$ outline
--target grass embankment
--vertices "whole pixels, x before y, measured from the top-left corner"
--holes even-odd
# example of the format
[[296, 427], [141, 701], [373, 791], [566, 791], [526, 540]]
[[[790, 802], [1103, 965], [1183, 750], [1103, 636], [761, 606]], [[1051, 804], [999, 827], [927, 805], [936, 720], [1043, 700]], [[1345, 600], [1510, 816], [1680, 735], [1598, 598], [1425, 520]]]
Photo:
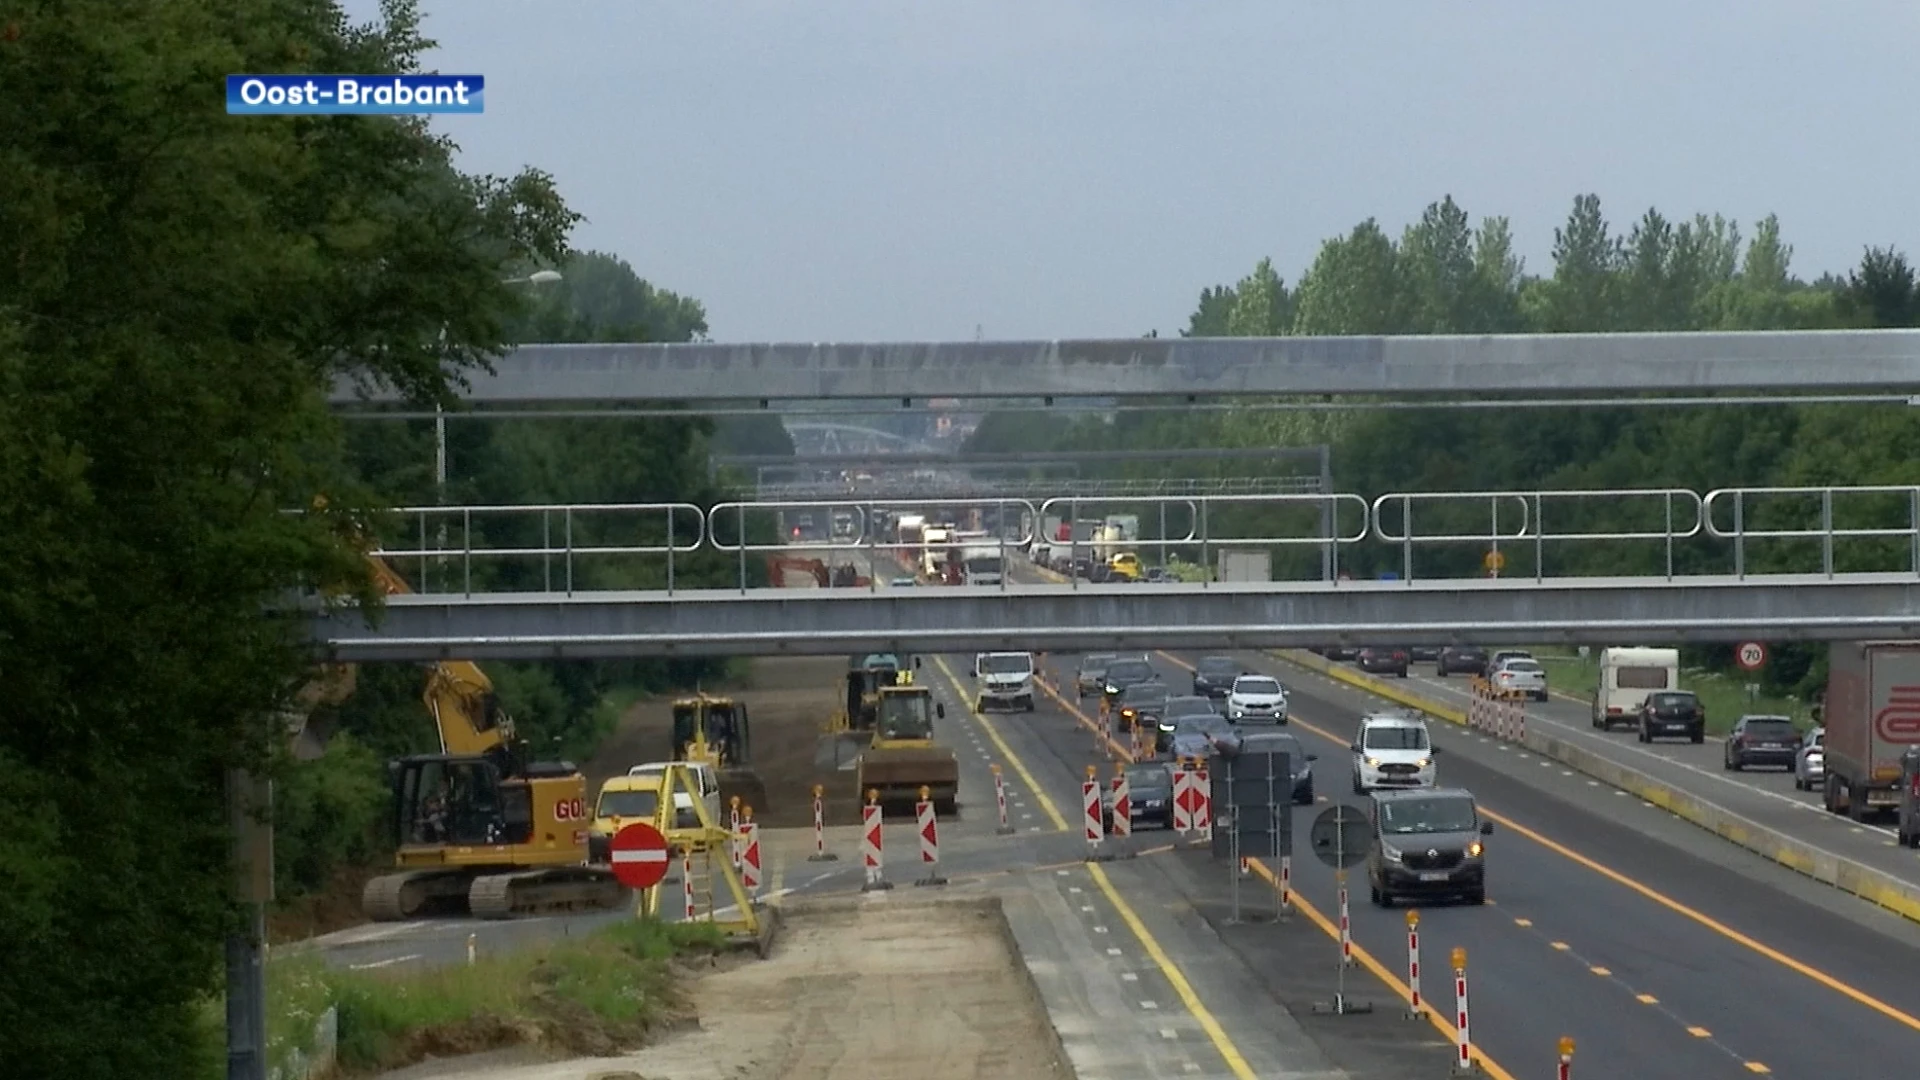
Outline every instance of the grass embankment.
[[[1695, 692], [1707, 710], [1707, 727], [1710, 734], [1724, 735], [1742, 714], [1789, 715], [1802, 730], [1811, 726], [1808, 704], [1796, 698], [1765, 695], [1749, 698], [1744, 681], [1721, 673], [1699, 668], [1682, 668], [1680, 688]], [[1530, 650], [1547, 667], [1549, 683], [1555, 692], [1591, 703], [1598, 683], [1598, 654], [1584, 658], [1561, 647], [1535, 647]]]
[[551, 941], [449, 967], [407, 970], [402, 967], [357, 971], [331, 967], [309, 954], [274, 959], [269, 965], [270, 1062], [281, 1065], [296, 1051], [310, 1051], [316, 1022], [329, 1006], [338, 1008], [338, 1066], [347, 1076], [393, 1069], [426, 1059], [527, 1045], [578, 1055], [608, 1055], [644, 1045], [651, 1034], [691, 1015], [675, 984], [671, 961], [678, 956], [710, 956], [724, 947], [723, 936], [710, 925], [637, 920], [619, 923], [579, 937]]

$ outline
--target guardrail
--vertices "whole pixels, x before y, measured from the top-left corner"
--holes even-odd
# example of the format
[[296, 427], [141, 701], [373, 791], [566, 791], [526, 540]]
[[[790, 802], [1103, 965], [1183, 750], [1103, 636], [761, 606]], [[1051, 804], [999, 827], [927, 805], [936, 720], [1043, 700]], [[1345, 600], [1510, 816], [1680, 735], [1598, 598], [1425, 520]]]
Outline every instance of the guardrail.
[[1045, 479], [1005, 478], [981, 480], [886, 481], [862, 482], [858, 488], [843, 481], [784, 481], [759, 483], [755, 489], [755, 501], [794, 502], [803, 500], [836, 501], [867, 498], [916, 501], [921, 505], [943, 505], [948, 495], [957, 498], [1013, 498], [1026, 500], [1073, 497], [1093, 499], [1114, 497], [1300, 493], [1321, 491], [1319, 478], [1307, 476], [1176, 478]]
[[[574, 591], [611, 588], [684, 589], [688, 560], [701, 559], [700, 588], [714, 588], [713, 570], [734, 563], [732, 588], [748, 589], [756, 555], [816, 559], [828, 567], [852, 565], [876, 587], [886, 568], [921, 564], [928, 554], [975, 546], [996, 548], [1003, 560], [1046, 543], [1047, 520], [1100, 520], [1121, 509], [1147, 528], [1127, 546], [1170, 564], [1177, 557], [1209, 567], [1220, 550], [1320, 551], [1319, 579], [1338, 584], [1342, 565], [1400, 565], [1383, 579], [1424, 579], [1615, 577], [1746, 577], [1754, 573], [1920, 573], [1920, 486], [1722, 488], [1704, 495], [1682, 488], [1387, 493], [1370, 499], [1343, 492], [1066, 496], [1040, 501], [1017, 498], [836, 499], [729, 502], [704, 508], [690, 503], [572, 504], [410, 507], [394, 511], [409, 538], [375, 550], [422, 592]], [[975, 538], [903, 542], [896, 530], [898, 517], [937, 509], [989, 534]], [[1063, 568], [1106, 549], [1102, 543], [1069, 540], [1048, 552]], [[1314, 577], [1314, 567], [1292, 558], [1282, 575]], [[1561, 572], [1549, 573], [1555, 550], [1568, 554]], [[1773, 544], [1760, 572], [1755, 570], [1755, 550]], [[812, 528], [793, 535], [801, 514], [813, 514]]]

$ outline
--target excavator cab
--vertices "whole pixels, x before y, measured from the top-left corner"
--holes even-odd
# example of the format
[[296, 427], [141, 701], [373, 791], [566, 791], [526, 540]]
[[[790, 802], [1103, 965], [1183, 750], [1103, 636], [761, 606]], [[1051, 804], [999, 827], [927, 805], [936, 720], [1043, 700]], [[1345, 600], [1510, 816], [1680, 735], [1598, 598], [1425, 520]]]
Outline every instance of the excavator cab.
[[390, 763], [393, 778], [396, 846], [492, 846], [525, 843], [533, 831], [531, 793], [525, 782], [504, 781], [496, 764], [485, 757], [422, 756], [398, 759]]

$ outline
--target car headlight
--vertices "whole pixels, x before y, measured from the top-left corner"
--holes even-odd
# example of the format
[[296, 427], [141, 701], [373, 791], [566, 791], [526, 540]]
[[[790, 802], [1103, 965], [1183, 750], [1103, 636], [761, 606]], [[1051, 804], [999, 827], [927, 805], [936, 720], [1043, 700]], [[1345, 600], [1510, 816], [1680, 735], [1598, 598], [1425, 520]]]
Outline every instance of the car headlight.
[[1373, 757], [1367, 757], [1363, 760], [1367, 768], [1378, 768], [1381, 763], [1380, 759]]
[[1483, 845], [1478, 841], [1474, 841], [1469, 844], [1466, 849], [1466, 853], [1469, 858], [1476, 858], [1480, 857], [1483, 851]]
[[1397, 863], [1402, 862], [1402, 855], [1398, 850], [1388, 846], [1382, 845], [1381, 852], [1383, 859], [1388, 862]]
[[1426, 759], [1421, 759], [1414, 763], [1416, 770], [1422, 771], [1428, 768], [1432, 763], [1430, 758]]
[[1104, 692], [1108, 694], [1117, 694], [1120, 692], [1120, 688], [1110, 683], [1104, 686]]
[[1177, 727], [1173, 724], [1162, 722], [1158, 726], [1159, 730], [1164, 733], [1173, 733]]

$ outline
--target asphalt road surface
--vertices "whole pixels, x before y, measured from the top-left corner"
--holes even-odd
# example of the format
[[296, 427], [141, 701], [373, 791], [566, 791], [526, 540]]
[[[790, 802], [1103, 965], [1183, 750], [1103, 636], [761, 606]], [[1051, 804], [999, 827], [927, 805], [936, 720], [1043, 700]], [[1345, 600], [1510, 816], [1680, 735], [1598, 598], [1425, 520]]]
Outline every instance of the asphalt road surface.
[[[1720, 840], [1709, 858], [1670, 843], [1672, 817], [1598, 787], [1543, 759], [1438, 724], [1442, 782], [1472, 789], [1498, 824], [1489, 846], [1490, 902], [1486, 907], [1434, 906], [1421, 908], [1425, 993], [1445, 1010], [1452, 1006], [1445, 956], [1455, 945], [1467, 949], [1473, 1038], [1495, 1062], [1530, 1072], [1563, 1033], [1578, 1040], [1578, 1075], [1690, 1078], [1757, 1074], [1825, 1075], [1839, 1068], [1858, 1075], [1897, 1075], [1920, 1044], [1920, 985], [1908, 974], [1920, 960], [1920, 934], [1853, 901], [1857, 913], [1805, 899], [1788, 883], [1759, 881], [1760, 868], [1730, 866], [1738, 853]], [[1245, 656], [1249, 668], [1270, 671], [1294, 687], [1295, 728], [1316, 761], [1319, 797], [1352, 802], [1347, 742], [1369, 702], [1356, 692], [1308, 683], [1301, 670], [1277, 661]], [[1016, 752], [1041, 761], [1065, 794], [1094, 759], [1092, 735], [1063, 699], [1048, 712], [1002, 725]], [[1362, 878], [1353, 877], [1354, 940], [1390, 972], [1405, 971], [1405, 912], [1369, 906]], [[1302, 858], [1293, 867], [1295, 889], [1324, 913], [1334, 909], [1334, 874], [1315, 860]], [[1193, 658], [1162, 655], [1153, 658], [1177, 693]], [[1067, 686], [1076, 656], [1048, 658]], [[1262, 967], [1260, 936], [1245, 945], [1250, 966]], [[1263, 935], [1312, 934], [1297, 922]], [[1296, 835], [1302, 835], [1313, 810], [1296, 809]]]

